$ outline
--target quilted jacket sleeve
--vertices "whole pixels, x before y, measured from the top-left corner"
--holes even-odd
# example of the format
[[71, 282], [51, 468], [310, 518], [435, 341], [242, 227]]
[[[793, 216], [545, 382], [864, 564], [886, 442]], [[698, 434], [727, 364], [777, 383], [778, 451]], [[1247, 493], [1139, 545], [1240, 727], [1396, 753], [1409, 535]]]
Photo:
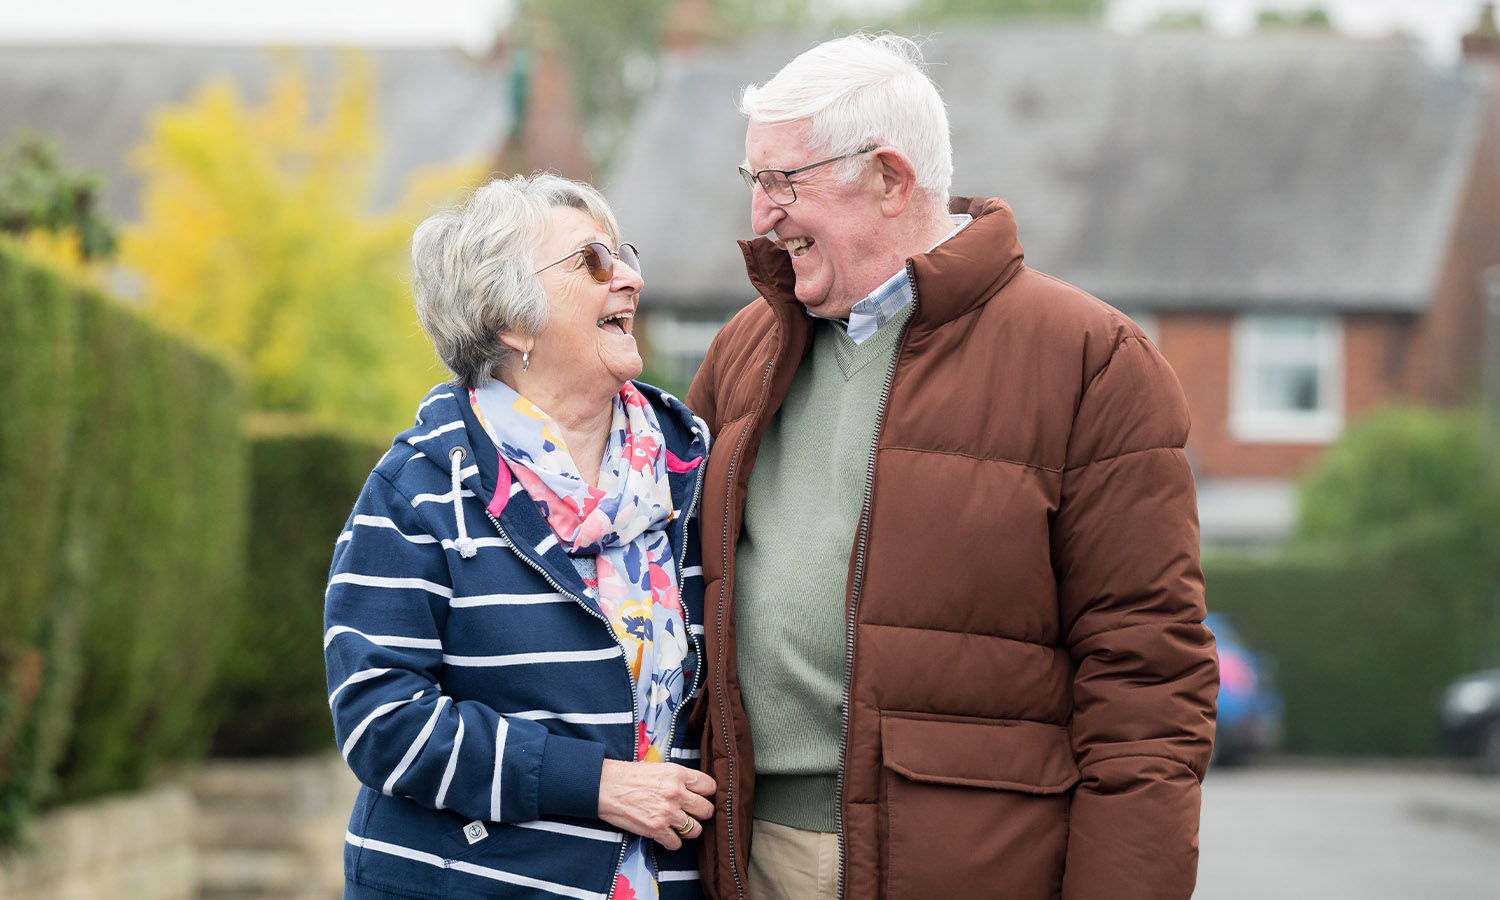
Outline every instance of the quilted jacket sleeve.
[[722, 332], [715, 337], [703, 361], [694, 377], [684, 402], [695, 415], [704, 420], [710, 432], [717, 437], [722, 423], [716, 418], [718, 409], [715, 378], [715, 365], [722, 336]]
[[1076, 415], [1052, 539], [1065, 637], [1076, 668], [1072, 738], [1082, 777], [1072, 806], [1063, 899], [1109, 898], [1113, 900], [1188, 900], [1195, 884], [1201, 782], [1211, 749], [1217, 688], [1217, 661], [1212, 637], [1204, 625], [1204, 586], [1200, 567], [1195, 491], [1184, 449], [1188, 428], [1186, 402], [1173, 372], [1154, 347], [1140, 336], [1125, 336], [1087, 386]]
[[324, 652], [335, 732], [341, 754], [362, 783], [385, 794], [409, 797], [426, 807], [451, 809], [471, 819], [512, 822], [536, 820], [542, 813], [595, 817], [604, 748], [601, 743], [554, 735], [538, 722], [500, 715], [483, 703], [446, 696], [438, 680], [443, 661], [441, 622], [453, 592], [443, 545], [409, 502], [379, 471], [370, 476], [335, 550], [325, 602]]

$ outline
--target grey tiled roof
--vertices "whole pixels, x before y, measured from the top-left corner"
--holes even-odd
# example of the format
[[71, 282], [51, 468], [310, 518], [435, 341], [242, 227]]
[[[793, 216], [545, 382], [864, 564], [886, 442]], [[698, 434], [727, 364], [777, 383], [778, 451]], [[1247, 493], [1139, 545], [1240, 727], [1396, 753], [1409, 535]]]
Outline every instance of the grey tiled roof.
[[[1234, 38], [1198, 33], [1162, 33], [1128, 37], [1086, 29], [1029, 27], [939, 34], [923, 49], [950, 109], [955, 151], [955, 194], [1006, 197], [1015, 209], [1029, 263], [1121, 305], [1162, 309], [1300, 306], [1415, 311], [1428, 301], [1475, 155], [1488, 81], [1475, 67], [1434, 66], [1406, 43], [1354, 41], [1330, 34], [1286, 32]], [[643, 250], [650, 299], [666, 305], [738, 305], [751, 297], [734, 239], [750, 236], [745, 188], [733, 170], [743, 157], [743, 123], [734, 106], [741, 86], [766, 79], [816, 38], [781, 34], [725, 50], [702, 50], [668, 60], [660, 92], [646, 105], [606, 187], [628, 234]]]
[[[72, 166], [98, 171], [106, 178], [105, 209], [125, 220], [136, 215], [139, 181], [126, 156], [146, 135], [150, 111], [161, 104], [185, 102], [207, 79], [224, 78], [234, 83], [247, 102], [260, 103], [275, 72], [278, 51], [248, 47], [128, 46], [0, 46], [0, 142], [24, 127], [58, 140], [63, 159]], [[380, 144], [375, 200], [382, 205], [398, 198], [405, 176], [417, 168], [462, 157], [492, 159], [496, 155], [509, 118], [503, 71], [485, 65], [453, 48], [363, 50], [375, 66]], [[286, 51], [305, 64], [318, 84], [325, 84], [334, 66], [334, 52], [324, 49]]]

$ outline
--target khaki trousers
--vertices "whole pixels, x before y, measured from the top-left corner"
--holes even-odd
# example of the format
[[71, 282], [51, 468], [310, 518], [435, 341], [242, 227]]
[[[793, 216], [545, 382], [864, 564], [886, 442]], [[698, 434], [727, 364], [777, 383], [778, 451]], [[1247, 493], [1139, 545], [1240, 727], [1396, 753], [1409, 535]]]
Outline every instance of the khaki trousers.
[[750, 900], [838, 900], [839, 864], [839, 834], [804, 830], [755, 818], [752, 824], [753, 830], [748, 876]]

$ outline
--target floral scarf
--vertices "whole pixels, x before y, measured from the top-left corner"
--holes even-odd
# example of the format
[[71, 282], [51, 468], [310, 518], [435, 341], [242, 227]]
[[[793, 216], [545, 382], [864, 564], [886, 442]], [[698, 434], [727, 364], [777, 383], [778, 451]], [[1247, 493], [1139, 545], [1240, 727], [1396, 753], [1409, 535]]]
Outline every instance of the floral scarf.
[[[688, 643], [675, 563], [666, 528], [673, 515], [664, 438], [656, 415], [642, 395], [628, 382], [615, 398], [610, 433], [596, 487], [585, 483], [548, 415], [503, 382], [490, 381], [469, 392], [473, 409], [501, 456], [570, 555], [596, 557], [597, 577], [587, 582], [624, 650], [635, 684], [638, 721], [635, 756], [637, 761], [662, 761], [674, 719], [684, 700]], [[632, 836], [611, 896], [616, 900], [645, 900], [659, 896], [654, 868], [644, 837]]]

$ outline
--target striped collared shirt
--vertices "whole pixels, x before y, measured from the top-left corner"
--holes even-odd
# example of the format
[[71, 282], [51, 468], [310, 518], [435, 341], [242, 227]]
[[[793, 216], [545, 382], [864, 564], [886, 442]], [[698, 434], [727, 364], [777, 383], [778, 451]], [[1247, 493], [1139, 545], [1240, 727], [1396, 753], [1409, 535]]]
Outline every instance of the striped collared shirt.
[[[830, 320], [845, 326], [849, 338], [858, 345], [875, 334], [878, 329], [893, 318], [912, 301], [913, 295], [908, 270], [904, 265], [898, 272], [851, 308], [847, 321], [840, 319]], [[951, 238], [972, 221], [972, 217], [965, 214], [951, 215], [955, 228], [930, 250]]]

